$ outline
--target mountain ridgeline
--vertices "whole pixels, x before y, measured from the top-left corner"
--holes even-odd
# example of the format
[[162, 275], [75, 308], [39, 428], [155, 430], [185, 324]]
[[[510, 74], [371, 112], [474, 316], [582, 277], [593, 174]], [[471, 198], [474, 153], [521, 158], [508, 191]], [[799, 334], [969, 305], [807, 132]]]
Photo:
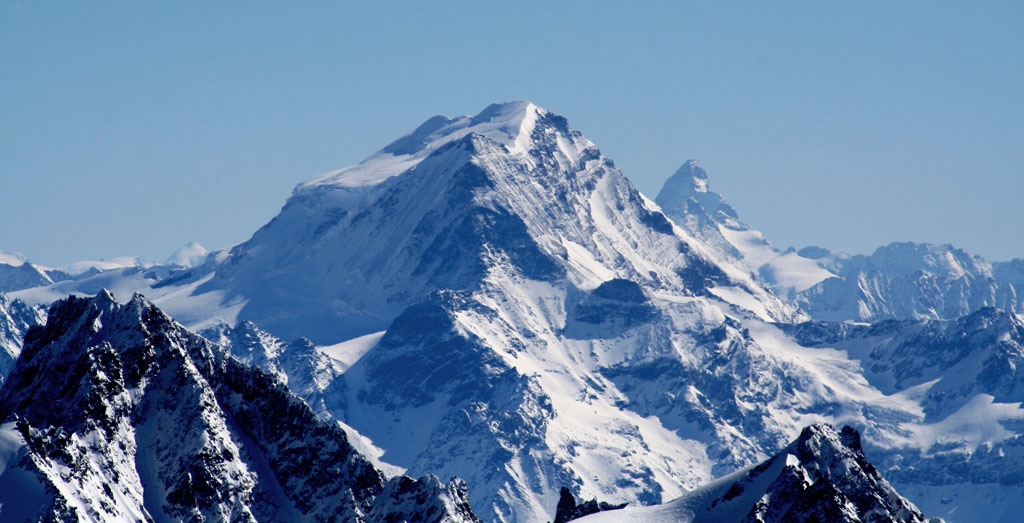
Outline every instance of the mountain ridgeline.
[[[598, 148], [560, 116], [525, 101], [491, 105], [475, 116], [433, 118], [355, 166], [322, 174], [297, 186], [278, 215], [241, 244], [214, 253], [193, 245], [172, 256], [174, 263], [60, 272], [32, 266], [10, 271], [8, 310], [12, 369], [1, 392], [3, 485], [22, 485], [27, 517], [277, 520], [541, 522], [579, 516], [634, 521], [656, 516], [671, 521], [923, 521], [922, 512], [956, 521], [1011, 521], [1022, 510], [1024, 418], [1021, 380], [1020, 261], [993, 265], [947, 246], [891, 245], [866, 258], [816, 249], [778, 251], [709, 185], [706, 171], [690, 160], [669, 180], [655, 202], [642, 195]], [[30, 307], [74, 294], [98, 294], [94, 299], [68, 298], [52, 308], [44, 329]], [[147, 295], [117, 305], [103, 289]]]

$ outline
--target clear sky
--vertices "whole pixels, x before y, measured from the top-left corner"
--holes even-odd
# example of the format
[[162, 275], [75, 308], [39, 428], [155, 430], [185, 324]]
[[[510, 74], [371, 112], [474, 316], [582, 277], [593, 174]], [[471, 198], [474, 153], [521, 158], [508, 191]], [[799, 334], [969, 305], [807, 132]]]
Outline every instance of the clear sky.
[[18, 251], [37, 263], [56, 267], [76, 260], [135, 255], [159, 262], [192, 239], [212, 249], [240, 243], [276, 214], [296, 184], [319, 173], [356, 163], [433, 115], [475, 114], [491, 102], [526, 99], [564, 116], [603, 150], [652, 199], [665, 179], [688, 158], [697, 158], [709, 173], [711, 189], [726, 195], [747, 223], [762, 231], [777, 247], [815, 245], [862, 254], [890, 241], [948, 242], [995, 261], [1024, 255], [1024, 2], [595, 2], [176, 2], [42, 2], [11, 0], [0, 3], [0, 250]]

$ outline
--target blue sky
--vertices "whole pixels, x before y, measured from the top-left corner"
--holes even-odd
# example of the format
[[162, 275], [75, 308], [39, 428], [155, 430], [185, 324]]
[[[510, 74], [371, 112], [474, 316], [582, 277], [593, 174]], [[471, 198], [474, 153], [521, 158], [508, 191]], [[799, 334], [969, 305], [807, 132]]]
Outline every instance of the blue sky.
[[1024, 2], [645, 2], [639, 7], [620, 2], [427, 2], [375, 3], [307, 2], [48, 3], [13, 1], [0, 3], [0, 250], [18, 251], [44, 266], [132, 254], [159, 262], [190, 240], [215, 249], [242, 242], [277, 213], [295, 184], [314, 175], [358, 162], [434, 114], [475, 114], [491, 102], [527, 99], [561, 115], [598, 145], [652, 199], [664, 180], [688, 158], [697, 158], [709, 173], [711, 188], [727, 196], [747, 223], [763, 231], [777, 247], [815, 245], [862, 254], [891, 241], [951, 243], [996, 261], [1024, 255]]

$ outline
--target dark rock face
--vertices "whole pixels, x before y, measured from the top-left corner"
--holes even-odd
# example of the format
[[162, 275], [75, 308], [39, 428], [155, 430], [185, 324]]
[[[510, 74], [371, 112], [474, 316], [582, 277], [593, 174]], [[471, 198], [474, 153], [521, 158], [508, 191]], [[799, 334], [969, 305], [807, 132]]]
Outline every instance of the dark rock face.
[[436, 476], [429, 475], [416, 480], [404, 476], [396, 477], [387, 483], [383, 491], [375, 501], [371, 516], [367, 521], [374, 523], [483, 523], [472, 511], [469, 501], [468, 489], [462, 480], [454, 477], [448, 484], [442, 484]]
[[[657, 310], [649, 301], [637, 283], [623, 279], [614, 279], [605, 282], [589, 293], [581, 292], [579, 298], [567, 306], [568, 312], [566, 334], [569, 338], [613, 337], [621, 334], [627, 330], [655, 319], [658, 315]], [[574, 299], [570, 294], [569, 299]]]
[[554, 523], [565, 523], [592, 514], [604, 511], [617, 510], [625, 507], [627, 504], [621, 504], [615, 505], [603, 502], [599, 502], [595, 499], [578, 503], [571, 490], [563, 486], [560, 491], [560, 496], [555, 515]]
[[[899, 495], [878, 473], [874, 466], [869, 463], [860, 447], [860, 435], [853, 429], [845, 426], [839, 435], [829, 426], [812, 426], [805, 429], [800, 436], [783, 454], [796, 456], [800, 465], [786, 464], [786, 473], [770, 487], [758, 503], [747, 517], [747, 521], [904, 521], [911, 522], [925, 521], [924, 516], [910, 503]], [[801, 483], [790, 481], [793, 476], [800, 474], [805, 480]]]
[[[45, 488], [37, 517], [60, 520], [165, 518], [245, 521], [311, 519], [319, 521], [382, 521], [375, 513], [392, 509], [388, 501], [376, 500], [387, 484], [383, 475], [350, 445], [344, 431], [336, 424], [323, 422], [273, 375], [230, 358], [221, 348], [187, 331], [138, 295], [123, 306], [105, 292], [93, 299], [69, 298], [52, 306], [46, 327], [31, 330], [10, 380], [0, 390], [0, 419], [14, 422], [27, 450], [22, 459], [9, 464], [5, 476], [20, 470], [33, 474]], [[468, 506], [463, 499], [448, 499], [450, 493], [458, 494], [457, 482], [443, 489], [407, 480], [434, 497], [433, 517], [421, 521], [464, 521], [448, 513], [446, 507]], [[58, 473], [63, 467], [75, 471], [71, 476]], [[417, 514], [416, 507], [403, 509], [408, 516]]]
[[[829, 425], [814, 425], [804, 429], [796, 440], [774, 457], [749, 471], [724, 490], [724, 494], [711, 501], [708, 511], [727, 503], [753, 504], [742, 521], [754, 523], [797, 521], [839, 522], [925, 522], [925, 518], [916, 507], [897, 493], [880, 475], [861, 450], [859, 432], [847, 426], [838, 433]], [[742, 505], [731, 511], [745, 509]]]

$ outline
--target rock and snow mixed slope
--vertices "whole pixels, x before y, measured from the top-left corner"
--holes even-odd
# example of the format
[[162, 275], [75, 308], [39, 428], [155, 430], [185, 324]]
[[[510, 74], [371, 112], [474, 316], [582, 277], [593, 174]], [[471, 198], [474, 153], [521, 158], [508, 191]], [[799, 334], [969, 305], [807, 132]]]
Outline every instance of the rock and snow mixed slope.
[[445, 486], [430, 476], [417, 481], [403, 477], [388, 480], [349, 444], [344, 432], [335, 424], [319, 421], [311, 410], [269, 374], [230, 358], [221, 348], [189, 332], [139, 296], [121, 306], [106, 292], [91, 299], [69, 298], [51, 308], [46, 326], [29, 331], [21, 357], [0, 392], [0, 518], [6, 521], [168, 521], [189, 520], [236, 521], [390, 521], [475, 522], [462, 482], [455, 480]]
[[914, 505], [896, 492], [867, 460], [860, 446], [860, 435], [853, 429], [846, 427], [838, 433], [829, 425], [814, 425], [803, 430], [795, 441], [765, 462], [712, 482], [663, 505], [648, 507], [629, 507], [619, 510], [603, 512], [576, 520], [588, 523], [670, 522], [675, 523], [728, 522], [859, 522], [863, 521], [925, 523], [925, 517]]
[[239, 361], [266, 370], [287, 385], [289, 389], [304, 400], [318, 416], [329, 417], [323, 397], [323, 390], [342, 373], [338, 364], [329, 356], [321, 352], [306, 338], [300, 338], [288, 343], [259, 328], [250, 321], [242, 321], [232, 328], [222, 324], [202, 330], [199, 334], [224, 348]]
[[2, 385], [7, 376], [11, 371], [24, 343], [24, 336], [32, 326], [42, 325], [45, 321], [45, 312], [39, 307], [31, 307], [19, 300], [12, 300], [0, 292], [0, 385]]
[[865, 379], [888, 396], [912, 399], [921, 409], [915, 420], [900, 424], [899, 430], [866, 438], [869, 455], [892, 483], [929, 513], [955, 521], [1014, 521], [1024, 509], [1024, 498], [1020, 494], [1024, 486], [1020, 473], [1024, 468], [1024, 418], [1024, 372], [1024, 325], [1019, 316], [987, 307], [956, 320], [893, 320], [870, 325], [828, 322], [814, 322], [784, 327], [802, 345], [840, 349], [862, 365]]

